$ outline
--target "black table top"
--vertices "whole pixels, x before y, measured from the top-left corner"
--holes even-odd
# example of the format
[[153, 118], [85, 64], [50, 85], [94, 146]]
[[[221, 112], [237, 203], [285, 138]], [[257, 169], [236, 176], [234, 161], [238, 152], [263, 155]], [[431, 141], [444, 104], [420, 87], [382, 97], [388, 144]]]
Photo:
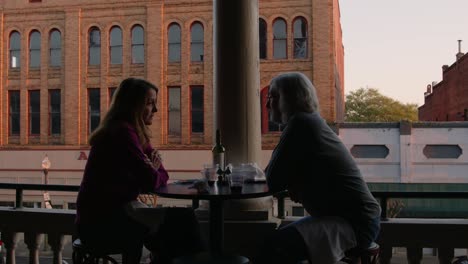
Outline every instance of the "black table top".
[[214, 185], [210, 186], [208, 192], [199, 192], [197, 189], [193, 188], [193, 181], [176, 181], [178, 182], [170, 183], [164, 187], [159, 188], [154, 192], [159, 196], [168, 198], [183, 199], [217, 200], [246, 199], [263, 197], [273, 195], [269, 190], [268, 186], [265, 182], [249, 183], [244, 183], [242, 190], [239, 192], [233, 192], [228, 184], [224, 184], [217, 182]]

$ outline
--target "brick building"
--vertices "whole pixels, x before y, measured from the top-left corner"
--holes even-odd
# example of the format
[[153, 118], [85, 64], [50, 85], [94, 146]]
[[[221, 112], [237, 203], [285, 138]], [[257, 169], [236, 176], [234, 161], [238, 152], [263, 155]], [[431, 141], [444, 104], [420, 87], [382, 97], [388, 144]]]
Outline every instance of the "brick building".
[[419, 107], [418, 111], [419, 121], [468, 121], [468, 54], [464, 54], [459, 51], [456, 56], [456, 62], [449, 66], [447, 65], [442, 65], [442, 73], [443, 79], [439, 83], [435, 82], [431, 85], [427, 85], [427, 90], [424, 94], [425, 97], [423, 105]]
[[[165, 166], [177, 178], [197, 174], [204, 162], [208, 161], [213, 138], [213, 82], [214, 76], [213, 35], [213, 0], [0, 0], [0, 173], [0, 182], [43, 183], [40, 162], [47, 153], [52, 165], [49, 174], [49, 184], [79, 184], [88, 153], [87, 138], [107, 110], [114, 90], [122, 79], [130, 76], [148, 79], [159, 87], [158, 110], [152, 129], [152, 144], [163, 150]], [[269, 123], [265, 106], [267, 87], [271, 78], [285, 71], [302, 71], [314, 82], [320, 98], [322, 115], [329, 121], [342, 121], [344, 112], [344, 53], [338, 0], [258, 0], [258, 28], [260, 82], [258, 87], [261, 111], [262, 163], [267, 159], [279, 135], [279, 127]]]
[[[107, 110], [113, 90], [123, 78], [130, 76], [145, 78], [160, 86], [159, 110], [153, 130], [154, 143], [161, 146], [184, 147], [212, 144], [212, 101], [213, 65], [212, 0], [175, 0], [169, 1], [147, 0], [95, 0], [91, 1], [51, 0], [5, 0], [0, 2], [2, 7], [0, 21], [2, 59], [1, 71], [0, 145], [9, 147], [20, 146], [85, 146], [90, 133]], [[338, 0], [307, 0], [289, 1], [259, 0], [259, 28], [262, 102], [265, 98], [265, 88], [273, 76], [285, 71], [302, 71], [310, 77], [318, 88], [321, 103], [322, 113], [329, 121], [341, 120], [343, 115], [343, 51]], [[268, 123], [265, 108], [262, 112], [262, 134], [268, 135], [278, 129]]]

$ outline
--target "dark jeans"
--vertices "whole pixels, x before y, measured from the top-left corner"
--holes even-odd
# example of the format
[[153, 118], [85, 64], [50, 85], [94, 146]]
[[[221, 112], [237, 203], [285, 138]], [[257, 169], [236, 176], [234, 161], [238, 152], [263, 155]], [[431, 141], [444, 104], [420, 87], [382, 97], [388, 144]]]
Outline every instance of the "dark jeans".
[[376, 217], [367, 221], [351, 221], [351, 224], [353, 228], [356, 235], [356, 236], [358, 247], [365, 249], [369, 247], [373, 241], [374, 242], [375, 242], [379, 234], [380, 230], [380, 216]]
[[120, 213], [104, 220], [96, 220], [96, 223], [78, 226], [78, 235], [83, 242], [93, 248], [108, 248], [121, 251], [129, 252], [134, 256], [139, 253], [141, 258], [141, 252], [143, 245], [154, 254], [155, 259], [154, 263], [162, 264], [169, 263], [171, 259], [175, 257], [194, 254], [204, 250], [206, 247], [201, 235], [199, 225], [192, 208], [167, 208], [164, 220], [156, 233], [150, 233], [148, 228], [132, 219], [125, 214]]

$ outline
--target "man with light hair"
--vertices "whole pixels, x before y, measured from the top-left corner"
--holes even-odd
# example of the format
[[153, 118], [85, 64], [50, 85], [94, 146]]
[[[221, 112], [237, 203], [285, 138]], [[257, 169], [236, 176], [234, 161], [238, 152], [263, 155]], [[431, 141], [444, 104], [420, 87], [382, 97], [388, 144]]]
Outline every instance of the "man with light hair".
[[357, 247], [367, 249], [373, 245], [380, 229], [380, 206], [369, 190], [356, 163], [347, 148], [319, 114], [319, 102], [315, 87], [306, 75], [298, 72], [292, 72], [278, 75], [271, 81], [266, 105], [272, 121], [285, 126], [278, 144], [272, 154], [271, 159], [266, 169], [266, 175], [269, 188], [274, 192], [287, 190], [293, 202], [301, 203], [309, 215], [297, 221], [276, 230], [272, 236], [267, 238], [259, 263], [296, 263], [301, 260], [307, 260], [311, 263], [329, 264], [336, 263], [344, 257], [347, 250]]

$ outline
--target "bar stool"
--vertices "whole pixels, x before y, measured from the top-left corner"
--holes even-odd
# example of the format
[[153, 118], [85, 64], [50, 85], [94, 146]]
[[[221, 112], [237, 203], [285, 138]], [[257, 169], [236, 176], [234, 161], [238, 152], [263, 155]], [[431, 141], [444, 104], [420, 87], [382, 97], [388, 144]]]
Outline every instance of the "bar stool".
[[364, 249], [356, 247], [349, 250], [344, 254], [347, 256], [340, 261], [343, 262], [350, 264], [376, 264], [380, 251], [380, 247], [377, 243], [373, 242], [372, 243], [367, 249]]
[[92, 264], [99, 263], [100, 259], [104, 263], [120, 264], [110, 255], [122, 254], [122, 263], [127, 264], [132, 264], [139, 263], [141, 256], [141, 252], [133, 254], [130, 252], [125, 252], [121, 249], [99, 248], [100, 249], [90, 247], [86, 245], [78, 238], [73, 241], [72, 246], [73, 249], [72, 258], [74, 264]]

